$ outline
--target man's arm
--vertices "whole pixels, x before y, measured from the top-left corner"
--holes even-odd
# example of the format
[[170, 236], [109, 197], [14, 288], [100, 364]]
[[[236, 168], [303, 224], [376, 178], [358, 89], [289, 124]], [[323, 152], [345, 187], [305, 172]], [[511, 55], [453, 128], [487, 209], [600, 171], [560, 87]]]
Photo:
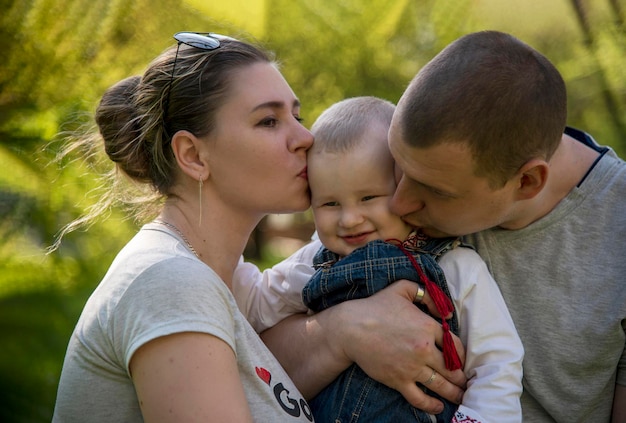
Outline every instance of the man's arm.
[[612, 416], [612, 423], [626, 423], [626, 386], [617, 384], [616, 387], [614, 396]]
[[[446, 369], [443, 356], [436, 345], [442, 345], [443, 331], [436, 321], [418, 309], [412, 302], [416, 288], [416, 284], [406, 281], [400, 281], [368, 298], [344, 302], [314, 315], [297, 315], [287, 318], [261, 335], [263, 339], [285, 368], [305, 397], [312, 398], [354, 361], [372, 378], [398, 391], [414, 406], [432, 413], [440, 412], [444, 405], [438, 400], [425, 394], [415, 383], [428, 381], [434, 369], [438, 375], [428, 388], [459, 404], [462, 398], [465, 376], [461, 370], [451, 372]], [[455, 338], [456, 346], [460, 356], [464, 358], [464, 349], [459, 339]]]

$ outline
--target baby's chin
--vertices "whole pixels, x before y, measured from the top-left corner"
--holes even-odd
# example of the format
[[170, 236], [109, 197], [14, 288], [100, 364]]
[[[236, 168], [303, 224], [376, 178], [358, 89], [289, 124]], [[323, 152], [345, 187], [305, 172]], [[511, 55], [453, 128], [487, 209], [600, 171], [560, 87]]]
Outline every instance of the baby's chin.
[[375, 240], [377, 239], [371, 239], [364, 242], [356, 244], [345, 244], [345, 243], [341, 246], [340, 251], [333, 251], [341, 256], [346, 256], [358, 249], [364, 247], [370, 242]]

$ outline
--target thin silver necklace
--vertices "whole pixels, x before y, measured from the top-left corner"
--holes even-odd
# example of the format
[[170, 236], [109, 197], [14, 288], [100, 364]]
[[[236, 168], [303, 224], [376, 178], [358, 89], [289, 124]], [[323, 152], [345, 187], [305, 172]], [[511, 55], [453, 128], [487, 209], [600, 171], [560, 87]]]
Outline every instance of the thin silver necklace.
[[170, 223], [162, 220], [156, 219], [152, 222], [154, 223], [161, 224], [175, 231], [182, 239], [185, 243], [189, 250], [198, 258], [200, 258], [198, 254], [194, 248], [182, 232], [177, 227]]

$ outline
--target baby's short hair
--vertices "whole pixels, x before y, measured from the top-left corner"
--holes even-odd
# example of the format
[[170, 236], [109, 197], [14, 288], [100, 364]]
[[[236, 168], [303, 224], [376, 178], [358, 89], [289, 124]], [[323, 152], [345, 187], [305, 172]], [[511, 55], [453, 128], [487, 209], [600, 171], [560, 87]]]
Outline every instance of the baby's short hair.
[[355, 147], [363, 137], [364, 133], [375, 124], [390, 126], [395, 107], [393, 103], [377, 97], [369, 96], [359, 96], [345, 99], [334, 104], [328, 108], [322, 113], [311, 127], [311, 131], [315, 137], [315, 141], [311, 151], [320, 152], [345, 152]]

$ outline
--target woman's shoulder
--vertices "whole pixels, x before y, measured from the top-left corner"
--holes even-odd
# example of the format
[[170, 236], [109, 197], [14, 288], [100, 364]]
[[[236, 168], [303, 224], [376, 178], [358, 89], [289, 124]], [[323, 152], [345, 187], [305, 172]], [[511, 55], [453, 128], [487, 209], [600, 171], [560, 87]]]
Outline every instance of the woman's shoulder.
[[113, 262], [98, 289], [108, 292], [107, 300], [115, 302], [131, 298], [149, 298], [155, 301], [159, 298], [166, 302], [169, 296], [172, 300], [185, 296], [209, 297], [220, 291], [226, 296], [227, 288], [216, 273], [183, 245], [181, 241], [164, 231], [147, 229], [143, 227], [120, 252]]

